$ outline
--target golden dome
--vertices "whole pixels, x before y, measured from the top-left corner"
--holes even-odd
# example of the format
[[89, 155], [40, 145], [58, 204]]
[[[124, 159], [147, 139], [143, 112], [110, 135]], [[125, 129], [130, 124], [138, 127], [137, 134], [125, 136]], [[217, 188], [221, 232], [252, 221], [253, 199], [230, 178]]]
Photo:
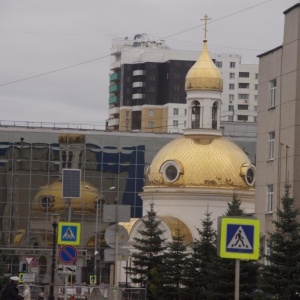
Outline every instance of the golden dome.
[[[57, 180], [49, 185], [41, 186], [39, 190], [34, 197], [32, 204], [32, 210], [40, 212], [53, 211], [55, 212], [64, 210], [66, 206], [64, 201], [62, 197], [62, 180]], [[93, 212], [95, 211], [95, 202], [99, 198], [99, 194], [96, 188], [87, 182], [82, 180], [80, 184], [81, 192], [81, 198], [75, 198], [71, 200], [71, 206], [74, 211], [78, 211]]]
[[201, 135], [191, 135], [189, 136], [182, 136], [172, 141], [166, 145], [157, 153], [147, 171], [147, 186], [191, 187], [230, 188], [250, 189], [252, 187], [246, 183], [245, 178], [246, 168], [252, 164], [246, 154], [235, 144], [223, 136]]
[[179, 233], [183, 236], [183, 242], [187, 243], [191, 243], [193, 240], [193, 238], [190, 230], [187, 225], [177, 218], [170, 216], [161, 216], [159, 215], [158, 217], [167, 224], [171, 232], [172, 237], [176, 236], [179, 229]]
[[208, 41], [204, 40], [203, 48], [201, 54], [196, 62], [189, 71], [186, 76], [185, 85], [185, 91], [196, 90], [200, 90], [223, 91], [223, 82], [221, 74], [219, 70], [214, 63], [211, 58], [208, 52], [207, 47], [207, 42]]

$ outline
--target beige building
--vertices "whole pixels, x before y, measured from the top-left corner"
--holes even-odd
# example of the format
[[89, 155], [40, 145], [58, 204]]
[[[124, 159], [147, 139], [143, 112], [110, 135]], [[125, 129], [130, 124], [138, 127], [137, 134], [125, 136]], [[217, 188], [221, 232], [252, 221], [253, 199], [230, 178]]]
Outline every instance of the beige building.
[[277, 216], [276, 211], [280, 204], [280, 199], [284, 191], [284, 186], [286, 183], [291, 184], [291, 195], [295, 198], [297, 207], [300, 208], [300, 171], [299, 167], [300, 153], [299, 143], [300, 139], [300, 119], [297, 118], [300, 108], [300, 69], [299, 65], [300, 61], [299, 51], [300, 43], [300, 5], [299, 3], [284, 11], [285, 17], [283, 45], [278, 47], [260, 55], [259, 70], [259, 85], [258, 92], [259, 96], [258, 115], [257, 138], [257, 148], [256, 165], [257, 169], [256, 192], [256, 215], [261, 221], [261, 226], [262, 232], [270, 232], [273, 228], [272, 222]]

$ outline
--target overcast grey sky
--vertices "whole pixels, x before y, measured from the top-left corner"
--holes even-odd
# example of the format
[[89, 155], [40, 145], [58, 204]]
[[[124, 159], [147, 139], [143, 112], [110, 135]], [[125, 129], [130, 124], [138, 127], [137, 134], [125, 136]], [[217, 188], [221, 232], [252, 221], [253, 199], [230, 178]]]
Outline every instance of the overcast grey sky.
[[[146, 33], [156, 39], [165, 39], [167, 44], [174, 49], [201, 50], [203, 34], [203, 21], [199, 21], [206, 14], [212, 19], [208, 25], [208, 50], [213, 53], [233, 53], [242, 55], [242, 63], [258, 63], [257, 55], [276, 47], [282, 44], [284, 19], [283, 11], [296, 4], [299, 0], [134, 0], [0, 0], [0, 97], [1, 103], [0, 120], [6, 120], [40, 122], [75, 123], [104, 125], [108, 115], [109, 55], [112, 37], [132, 36], [137, 33]], [[53, 73], [35, 77], [49, 72]]]

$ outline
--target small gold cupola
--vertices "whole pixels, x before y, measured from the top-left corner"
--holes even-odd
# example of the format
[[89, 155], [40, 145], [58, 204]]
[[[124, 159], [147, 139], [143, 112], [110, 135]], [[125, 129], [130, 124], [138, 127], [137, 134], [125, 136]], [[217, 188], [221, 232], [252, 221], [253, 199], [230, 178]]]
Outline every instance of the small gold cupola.
[[221, 96], [223, 84], [221, 73], [212, 60], [207, 49], [207, 40], [206, 36], [207, 26], [207, 21], [210, 20], [206, 14], [203, 19], [205, 22], [204, 31], [205, 33], [203, 42], [204, 42], [202, 51], [199, 58], [187, 73], [185, 84], [188, 114], [187, 119], [187, 126], [184, 131], [184, 135], [204, 134], [215, 135], [221, 135], [222, 133], [220, 129], [220, 118]]
[[204, 27], [205, 34], [203, 42], [203, 48], [201, 54], [196, 62], [189, 71], [186, 76], [185, 85], [185, 91], [200, 90], [218, 91], [222, 92], [223, 88], [223, 80], [220, 72], [212, 60], [209, 54], [207, 47], [207, 41], [206, 34], [207, 30], [206, 27], [208, 18], [206, 14], [204, 18], [205, 22], [205, 29]]

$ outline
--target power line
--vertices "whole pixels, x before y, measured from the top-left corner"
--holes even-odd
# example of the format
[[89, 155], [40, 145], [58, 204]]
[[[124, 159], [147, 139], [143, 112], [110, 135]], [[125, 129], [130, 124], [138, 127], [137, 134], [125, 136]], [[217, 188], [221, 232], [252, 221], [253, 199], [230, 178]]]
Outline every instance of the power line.
[[[40, 77], [59, 72], [65, 70], [77, 67], [83, 65], [106, 58], [110, 57], [110, 54], [93, 59], [89, 60], [83, 62], [68, 66], [57, 69], [43, 73], [31, 76], [5, 83], [1, 84], [0, 83], [0, 87], [9, 85], [29, 80], [31, 79]], [[213, 21], [208, 22], [210, 23], [217, 22], [224, 19], [235, 15], [254, 8], [275, 0], [268, 0], [263, 2], [249, 7], [235, 12], [225, 16], [219, 18]], [[165, 39], [182, 34], [183, 33], [196, 29], [196, 28], [203, 27], [203, 24], [202, 24], [184, 30], [167, 36], [161, 38], [161, 39]], [[71, 21], [76, 23], [78, 23], [73, 20], [69, 19]], [[27, 1], [29, 3], [33, 5], [33, 4]]]
[[47, 75], [51, 74], [65, 70], [83, 65], [96, 61], [101, 60], [110, 56], [111, 55], [104, 55], [104, 56], [93, 59], [79, 63], [72, 65], [60, 68], [60, 69], [53, 70], [48, 72], [42, 73], [28, 77], [13, 81], [2, 84], [0, 84], [0, 87], [20, 82]]

